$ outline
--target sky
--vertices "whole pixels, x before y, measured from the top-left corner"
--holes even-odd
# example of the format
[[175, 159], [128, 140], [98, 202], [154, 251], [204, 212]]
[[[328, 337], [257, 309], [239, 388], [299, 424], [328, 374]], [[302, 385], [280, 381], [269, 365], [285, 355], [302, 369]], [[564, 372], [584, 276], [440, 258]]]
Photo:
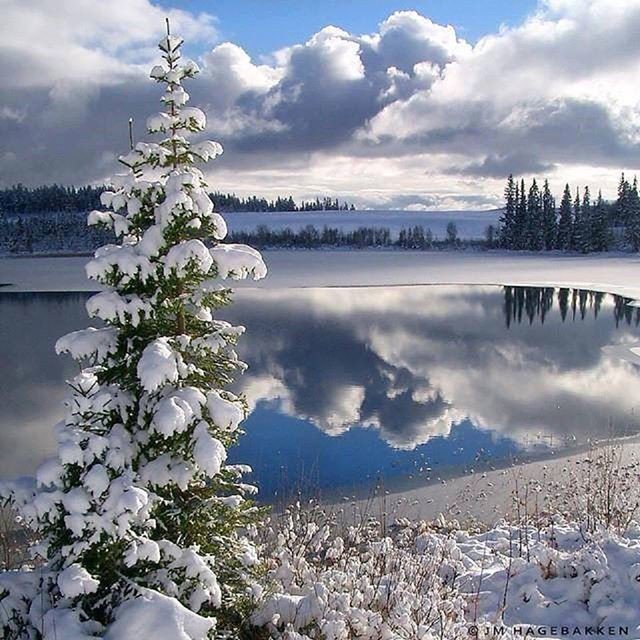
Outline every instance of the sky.
[[452, 25], [461, 36], [473, 43], [486, 34], [498, 30], [501, 25], [516, 25], [537, 7], [535, 0], [433, 0], [399, 2], [395, 0], [325, 0], [318, 2], [302, 0], [186, 0], [177, 4], [164, 0], [158, 4], [164, 7], [179, 6], [193, 13], [210, 12], [215, 15], [219, 39], [233, 42], [241, 47], [252, 56], [268, 55], [274, 51], [306, 41], [310, 36], [328, 25], [336, 25], [351, 33], [371, 33], [392, 13], [404, 10], [413, 10], [439, 23]]
[[193, 104], [208, 114], [207, 137], [221, 141], [226, 153], [207, 169], [212, 189], [246, 195], [313, 197], [325, 195], [349, 200], [361, 208], [400, 209], [485, 209], [499, 206], [506, 176], [547, 179], [558, 196], [565, 182], [614, 197], [621, 170], [633, 174], [640, 165], [640, 108], [637, 89], [640, 72], [640, 0], [432, 0], [401, 2], [385, 0], [67, 0], [63, 4], [42, 0], [0, 0], [0, 62], [5, 72], [0, 90], [0, 184], [101, 183], [117, 169], [117, 156], [127, 150], [127, 120], [133, 116], [136, 139], [145, 139], [145, 119], [160, 107], [160, 90], [147, 74], [160, 55], [155, 46], [163, 32], [165, 15], [170, 18], [173, 32], [185, 37], [185, 53], [197, 60], [202, 73], [187, 86]]

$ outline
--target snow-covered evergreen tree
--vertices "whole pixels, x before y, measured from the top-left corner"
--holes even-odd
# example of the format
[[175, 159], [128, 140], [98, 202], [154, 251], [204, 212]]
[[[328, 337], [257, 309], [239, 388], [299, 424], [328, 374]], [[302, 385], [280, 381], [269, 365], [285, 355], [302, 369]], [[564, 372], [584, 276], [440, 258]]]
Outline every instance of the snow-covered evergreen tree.
[[522, 249], [527, 248], [527, 198], [524, 179], [521, 179], [519, 188], [516, 193], [516, 203], [514, 227], [514, 237], [513, 248], [518, 249]]
[[625, 176], [624, 172], [622, 172], [618, 187], [617, 198], [615, 207], [617, 222], [617, 224], [625, 225], [627, 224], [629, 205], [629, 200], [631, 192], [631, 186]]
[[548, 250], [555, 248], [557, 231], [556, 207], [554, 198], [551, 193], [548, 181], [545, 179], [543, 188], [542, 199], [542, 212], [543, 226], [544, 248]]
[[573, 232], [571, 244], [571, 248], [578, 251], [581, 251], [584, 245], [584, 236], [583, 238], [584, 228], [582, 206], [579, 188], [576, 188], [576, 194], [573, 203]]
[[192, 640], [214, 637], [236, 637], [257, 555], [241, 531], [255, 517], [255, 507], [245, 497], [253, 488], [242, 483], [243, 466], [226, 465], [227, 448], [235, 441], [245, 409], [242, 400], [223, 389], [244, 366], [232, 348], [242, 330], [214, 317], [216, 310], [230, 302], [230, 291], [219, 283], [220, 278], [264, 277], [266, 270], [259, 252], [243, 245], [219, 244], [226, 234], [225, 222], [213, 209], [204, 175], [196, 165], [213, 159], [223, 151], [216, 141], [190, 142], [190, 134], [205, 130], [205, 114], [199, 109], [185, 106], [189, 97], [182, 84], [199, 72], [194, 62], [180, 60], [181, 39], [168, 35], [159, 43], [164, 63], [153, 68], [150, 76], [164, 87], [164, 111], [148, 119], [148, 131], [164, 136], [159, 143], [139, 142], [121, 161], [130, 171], [113, 179], [112, 190], [102, 194], [102, 204], [111, 211], [92, 211], [88, 223], [112, 227], [119, 242], [100, 248], [87, 266], [87, 276], [107, 288], [87, 300], [88, 314], [103, 321], [100, 327], [78, 331], [59, 339], [56, 349], [88, 364], [72, 381], [65, 421], [57, 427], [58, 455], [39, 467], [35, 481], [14, 483], [7, 493], [26, 524], [40, 535], [36, 552], [43, 562], [37, 570], [0, 574], [0, 626], [2, 638], [59, 639], [103, 637], [107, 640]]
[[585, 186], [582, 199], [582, 203], [578, 208], [578, 201], [576, 200], [575, 206], [580, 215], [576, 214], [575, 229], [575, 237], [576, 249], [584, 253], [590, 252], [592, 247], [592, 210], [589, 186]]
[[527, 217], [526, 222], [526, 244], [524, 248], [537, 251], [543, 249], [543, 220], [542, 197], [539, 188], [535, 179], [533, 179], [528, 195], [526, 213]]
[[637, 179], [635, 176], [632, 185], [628, 187], [626, 197], [626, 224], [625, 233], [627, 240], [634, 251], [640, 251], [640, 198]]
[[573, 226], [572, 199], [569, 185], [566, 183], [559, 209], [559, 213], [558, 228], [556, 240], [556, 248], [563, 250], [568, 250], [572, 248]]
[[516, 217], [516, 209], [518, 194], [518, 188], [512, 174], [510, 174], [507, 181], [504, 192], [505, 200], [505, 208], [500, 218], [500, 243], [503, 248], [513, 248]]
[[592, 235], [591, 233], [592, 249], [596, 251], [607, 251], [612, 241], [606, 206], [600, 190], [592, 212], [591, 227]]

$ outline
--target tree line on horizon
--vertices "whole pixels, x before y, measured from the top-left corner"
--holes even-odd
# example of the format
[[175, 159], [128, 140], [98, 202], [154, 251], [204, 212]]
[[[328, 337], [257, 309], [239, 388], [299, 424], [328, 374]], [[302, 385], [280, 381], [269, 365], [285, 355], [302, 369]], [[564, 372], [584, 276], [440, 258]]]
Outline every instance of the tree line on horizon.
[[579, 188], [573, 193], [570, 186], [566, 184], [558, 207], [546, 178], [541, 189], [535, 177], [528, 189], [523, 178], [518, 182], [511, 174], [507, 180], [504, 193], [505, 205], [501, 216], [498, 234], [500, 247], [504, 249], [542, 251], [547, 250], [577, 251], [583, 253], [608, 251], [613, 245], [617, 238], [621, 236], [625, 243], [635, 251], [640, 250], [640, 201], [637, 178], [630, 182], [623, 173], [618, 188], [618, 196], [615, 202], [606, 202], [600, 190], [594, 200], [588, 185], [581, 192]]
[[[6, 188], [0, 189], [0, 217], [49, 213], [78, 213], [103, 208], [99, 196], [108, 188], [103, 185], [97, 186], [69, 187], [56, 184], [31, 187], [19, 184]], [[232, 212], [325, 211], [352, 211], [356, 209], [352, 203], [340, 202], [337, 198], [325, 197], [297, 202], [290, 195], [286, 197], [278, 196], [274, 199], [256, 196], [240, 197], [233, 193], [224, 193], [217, 191], [210, 194], [216, 210], [225, 213]]]
[[321, 229], [311, 224], [297, 230], [289, 228], [279, 229], [270, 229], [265, 225], [258, 225], [255, 230], [230, 232], [230, 241], [251, 245], [261, 249], [270, 248], [317, 248], [328, 247], [379, 248], [396, 248], [418, 250], [426, 250], [449, 247], [475, 246], [483, 244], [483, 240], [461, 240], [458, 236], [458, 228], [452, 220], [447, 226], [444, 238], [436, 238], [430, 229], [420, 225], [400, 228], [396, 238], [388, 227], [372, 227], [362, 226], [349, 231], [325, 225]]
[[303, 200], [299, 203], [294, 200], [292, 196], [284, 197], [277, 196], [274, 200], [269, 200], [263, 197], [251, 196], [245, 198], [239, 197], [234, 194], [225, 194], [218, 191], [210, 194], [216, 210], [222, 212], [290, 212], [333, 211], [356, 211], [355, 205], [347, 202], [340, 202], [337, 198], [325, 197], [321, 198], [317, 197], [313, 200]]
[[[459, 239], [456, 225], [452, 220], [447, 226], [444, 238], [436, 238], [430, 229], [417, 225], [400, 229], [396, 237], [388, 227], [371, 227], [363, 226], [348, 231], [337, 227], [308, 225], [296, 230], [290, 228], [272, 229], [265, 225], [259, 225], [253, 230], [229, 232], [228, 240], [233, 243], [249, 244], [258, 248], [299, 248], [303, 249], [348, 247], [357, 248], [394, 248], [414, 250], [479, 247], [488, 246], [484, 240]], [[0, 217], [0, 254], [65, 253], [90, 253], [100, 246], [113, 241], [112, 234], [107, 230], [84, 225], [84, 213], [69, 213], [44, 216], [28, 216], [5, 220]]]

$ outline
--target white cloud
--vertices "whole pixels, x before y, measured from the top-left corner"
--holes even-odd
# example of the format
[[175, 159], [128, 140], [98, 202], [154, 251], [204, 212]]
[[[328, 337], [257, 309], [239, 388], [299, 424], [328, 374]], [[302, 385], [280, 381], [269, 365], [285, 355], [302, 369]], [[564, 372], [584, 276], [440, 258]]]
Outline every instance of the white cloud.
[[164, 9], [147, 0], [111, 0], [107, 2], [95, 2], [87, 0], [66, 0], [62, 2], [8, 0], [2, 3], [3, 34], [0, 40], [0, 54], [5, 70], [3, 81], [4, 89], [11, 87], [50, 87], [57, 82], [74, 80], [99, 84], [118, 81], [139, 69], [139, 65], [147, 64], [155, 53], [153, 46], [161, 37], [165, 28], [165, 17], [169, 17], [174, 30], [192, 41], [211, 41], [216, 35], [213, 16], [203, 13], [195, 16], [179, 9]]
[[283, 70], [265, 65], [255, 65], [248, 54], [240, 47], [230, 42], [224, 42], [203, 56], [205, 74], [208, 82], [215, 87], [215, 94], [210, 96], [213, 102], [220, 101], [221, 105], [227, 107], [233, 105], [238, 98], [247, 92], [255, 92], [259, 94], [264, 94], [282, 79]]
[[[499, 203], [503, 178], [508, 172], [549, 177], [553, 187], [579, 171], [579, 181], [603, 188], [605, 197], [614, 195], [619, 170], [640, 167], [640, 113], [635, 81], [640, 57], [640, 0], [547, 0], [523, 24], [488, 35], [473, 46], [461, 39], [452, 27], [438, 24], [413, 11], [396, 12], [383, 21], [373, 34], [351, 34], [335, 25], [326, 27], [303, 42], [276, 52], [257, 63], [238, 45], [228, 42], [213, 46], [216, 36], [215, 19], [207, 14], [194, 15], [177, 9], [169, 11], [175, 30], [203, 49], [201, 78], [189, 87], [194, 103], [208, 111], [210, 133], [220, 138], [227, 151], [214, 170], [215, 186], [239, 192], [274, 193], [275, 189], [301, 197], [324, 194], [357, 200], [363, 206], [405, 201], [405, 205], [462, 208]], [[0, 112], [0, 129], [6, 152], [16, 157], [2, 177], [6, 182], [80, 182], [99, 179], [108, 172], [103, 159], [120, 151], [126, 142], [119, 132], [131, 114], [140, 122], [154, 109], [155, 86], [141, 79], [163, 28], [165, 11], [147, 0], [116, 0], [107, 4], [72, 0], [62, 6], [39, 0], [27, 4], [11, 0], [2, 8], [7, 34], [0, 43], [0, 58], [14, 72], [8, 76]], [[70, 135], [76, 140], [72, 150], [67, 146]], [[96, 122], [101, 123], [101, 136], [95, 135]]]

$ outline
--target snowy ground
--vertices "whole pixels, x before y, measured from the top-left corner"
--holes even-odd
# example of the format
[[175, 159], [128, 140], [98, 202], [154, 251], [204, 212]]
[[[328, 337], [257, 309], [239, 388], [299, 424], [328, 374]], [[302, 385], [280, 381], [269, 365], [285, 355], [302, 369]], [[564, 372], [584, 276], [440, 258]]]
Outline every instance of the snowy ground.
[[443, 240], [446, 236], [446, 227], [449, 222], [455, 222], [458, 232], [458, 237], [466, 239], [484, 238], [486, 229], [490, 224], [497, 227], [500, 211], [395, 211], [367, 210], [362, 211], [292, 212], [237, 212], [225, 214], [225, 218], [231, 231], [251, 231], [260, 225], [265, 225], [272, 230], [288, 228], [298, 230], [308, 225], [312, 225], [319, 229], [325, 226], [350, 231], [363, 226], [389, 228], [393, 236], [397, 236], [400, 229], [419, 225], [431, 230], [435, 238]]
[[271, 627], [270, 637], [279, 640], [308, 640], [311, 636], [344, 640], [355, 637], [419, 640], [444, 640], [483, 639], [616, 637], [638, 639], [640, 612], [640, 530], [635, 523], [628, 526], [624, 537], [604, 528], [589, 532], [576, 523], [556, 520], [552, 527], [518, 526], [502, 522], [488, 531], [467, 530], [441, 518], [432, 524], [405, 520], [381, 532], [360, 524], [340, 534], [340, 526], [329, 526], [332, 535], [322, 535], [326, 521], [321, 515], [299, 516], [294, 508], [283, 519], [276, 545], [267, 545], [267, 555], [276, 559], [268, 575], [275, 579], [275, 588], [257, 613], [256, 620]]

